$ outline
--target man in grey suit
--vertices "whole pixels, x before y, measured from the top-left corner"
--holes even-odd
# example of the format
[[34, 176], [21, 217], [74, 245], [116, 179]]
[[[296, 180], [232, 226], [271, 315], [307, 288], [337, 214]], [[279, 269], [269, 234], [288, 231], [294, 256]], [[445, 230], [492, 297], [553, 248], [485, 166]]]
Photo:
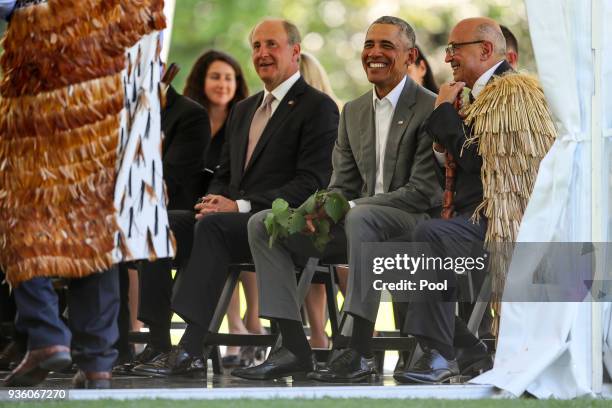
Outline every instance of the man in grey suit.
[[329, 188], [340, 192], [349, 200], [351, 207], [342, 225], [336, 225], [331, 232], [333, 239], [322, 254], [315, 249], [308, 237], [298, 234], [269, 248], [268, 237], [263, 221], [269, 211], [260, 212], [251, 218], [248, 225], [250, 246], [257, 272], [260, 295], [260, 316], [275, 320], [279, 325], [283, 340], [281, 348], [273, 352], [263, 364], [251, 368], [234, 370], [233, 375], [249, 379], [269, 379], [301, 374], [312, 371], [312, 354], [302, 327], [294, 271], [294, 260], [310, 256], [328, 259], [348, 259], [350, 274], [344, 310], [353, 316], [355, 320], [350, 348], [343, 351], [324, 370], [313, 373], [316, 380], [361, 382], [377, 374], [370, 344], [380, 297], [375, 295], [364, 300], [361, 282], [360, 247], [362, 242], [381, 242], [413, 230], [417, 223], [428, 218], [427, 211], [440, 203], [441, 192], [436, 179], [431, 149], [432, 140], [423, 130], [423, 123], [433, 110], [435, 95], [418, 85], [404, 74], [417, 57], [414, 30], [400, 18], [384, 16], [376, 20], [368, 29], [362, 54], [363, 67], [374, 89], [345, 105], [340, 121], [338, 135], [332, 156], [333, 172]]

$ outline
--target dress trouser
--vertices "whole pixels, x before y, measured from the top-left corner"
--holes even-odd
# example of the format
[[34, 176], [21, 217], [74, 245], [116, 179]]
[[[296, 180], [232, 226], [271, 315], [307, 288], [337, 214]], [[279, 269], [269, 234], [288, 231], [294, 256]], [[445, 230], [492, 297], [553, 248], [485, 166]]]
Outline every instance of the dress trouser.
[[[464, 321], [455, 317], [455, 307], [458, 296], [456, 275], [454, 270], [436, 270], [428, 279], [431, 282], [435, 281], [439, 282], [448, 281], [448, 291], [439, 297], [421, 298], [417, 301], [410, 302], [405, 319], [403, 332], [420, 337], [425, 337], [452, 348], [456, 337], [465, 335], [470, 336]], [[449, 220], [437, 219], [431, 219], [419, 224], [412, 235], [412, 242], [426, 242], [431, 243], [432, 255], [443, 257], [462, 257], [474, 255], [474, 243], [483, 242], [485, 237], [487, 225], [486, 220], [482, 217], [479, 224], [474, 224], [470, 219], [470, 215], [460, 215]]]
[[69, 280], [67, 300], [68, 306], [68, 326], [59, 318], [58, 299], [50, 278], [35, 278], [20, 284], [14, 291], [17, 308], [16, 326], [18, 330], [28, 334], [28, 350], [57, 345], [63, 345], [72, 348], [73, 359], [82, 370], [89, 371], [110, 371], [117, 356], [117, 351], [112, 348], [118, 337], [117, 319], [119, 306], [119, 284], [116, 266], [101, 273], [95, 273], [83, 278]]
[[[138, 315], [139, 320], [150, 326], [151, 344], [155, 347], [162, 350], [170, 348], [169, 333], [172, 315], [171, 304], [173, 281], [171, 272], [173, 261], [167, 258], [151, 262], [147, 261], [138, 262], [137, 266], [139, 273], [139, 293], [140, 297]], [[168, 212], [170, 227], [175, 236], [177, 244], [177, 253], [174, 263], [179, 271], [187, 261], [192, 248], [195, 218], [194, 211], [178, 210], [173, 210]]]
[[382, 242], [413, 230], [418, 222], [428, 218], [427, 214], [414, 214], [390, 207], [371, 205], [357, 205], [348, 212], [343, 225], [335, 225], [330, 232], [333, 238], [322, 254], [315, 249], [309, 238], [300, 234], [292, 236], [285, 241], [276, 243], [271, 249], [268, 244], [268, 235], [263, 222], [269, 210], [258, 213], [249, 221], [249, 239], [257, 272], [260, 297], [260, 315], [265, 318], [300, 320], [300, 303], [297, 297], [297, 287], [294, 273], [296, 257], [317, 257], [328, 263], [330, 259], [348, 257], [350, 271], [347, 290], [347, 297], [344, 304], [344, 311], [374, 322], [377, 315], [380, 299], [380, 291], [364, 297], [370, 286], [361, 282], [361, 244], [367, 242]]
[[172, 309], [189, 324], [180, 343], [193, 355], [201, 354], [203, 342], [229, 273], [229, 265], [233, 263], [251, 262], [251, 257], [247, 237], [247, 224], [252, 214], [248, 213], [214, 213], [206, 216], [196, 222], [194, 229], [192, 250], [187, 265], [177, 277], [172, 298]]

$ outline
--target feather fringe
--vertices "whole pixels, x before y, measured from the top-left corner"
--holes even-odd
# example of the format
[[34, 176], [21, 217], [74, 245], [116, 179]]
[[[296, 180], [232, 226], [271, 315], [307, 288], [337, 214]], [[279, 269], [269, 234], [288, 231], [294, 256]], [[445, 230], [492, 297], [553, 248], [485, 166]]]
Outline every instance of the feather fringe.
[[0, 66], [4, 74], [0, 84], [0, 267], [5, 271], [7, 280], [13, 286], [37, 276], [76, 278], [109, 268], [113, 261], [112, 251], [117, 247], [129, 258], [129, 250], [117, 224], [114, 196], [121, 117], [125, 104], [121, 73], [126, 67], [125, 51], [144, 35], [165, 27], [163, 0], [50, 0], [44, 3], [16, 10], [2, 42], [4, 52], [0, 58]]
[[119, 1], [93, 0], [72, 1], [68, 0], [51, 0], [47, 3], [20, 9], [16, 13], [3, 41], [4, 52], [0, 59], [0, 65], [5, 72], [12, 71], [0, 83], [0, 93], [5, 96], [33, 95], [99, 77], [118, 73], [125, 67], [124, 50], [133, 45], [144, 35], [165, 28], [165, 19], [163, 13], [163, 0], [123, 0]]
[[497, 78], [489, 84], [475, 101], [465, 109], [465, 124], [472, 127], [472, 134], [466, 141], [465, 146], [476, 143], [483, 162], [481, 173], [483, 188], [483, 201], [475, 211], [472, 219], [477, 222], [481, 214], [489, 220], [485, 240], [486, 245], [490, 253], [490, 272], [493, 277], [492, 282], [493, 302], [499, 307], [511, 258], [513, 245], [499, 245], [498, 243], [515, 243], [521, 221], [532, 191], [541, 161], [552, 145], [557, 134], [544, 94], [536, 78], [525, 74], [510, 73]]

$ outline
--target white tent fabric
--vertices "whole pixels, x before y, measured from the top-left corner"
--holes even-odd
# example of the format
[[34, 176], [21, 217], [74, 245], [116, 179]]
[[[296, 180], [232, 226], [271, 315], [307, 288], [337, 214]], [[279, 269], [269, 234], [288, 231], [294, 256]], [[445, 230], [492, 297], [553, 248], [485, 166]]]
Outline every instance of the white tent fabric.
[[[603, 128], [610, 129], [612, 120], [611, 26], [601, 24], [612, 20], [612, 0], [603, 0], [600, 13], [593, 14], [600, 22], [592, 20], [591, 0], [526, 0], [530, 31], [540, 79], [559, 131], [559, 137], [542, 163], [530, 202], [523, 219], [518, 238], [518, 242], [591, 242], [591, 132], [592, 96], [595, 84], [591, 35], [591, 28], [598, 23], [603, 26], [604, 51], [602, 68], [603, 112]], [[572, 398], [592, 394], [591, 371], [591, 303], [533, 303], [505, 302], [502, 307], [500, 333], [494, 369], [474, 379], [475, 383], [492, 384], [517, 396], [526, 391], [540, 398]], [[530, 281], [541, 259], [550, 255], [544, 252], [536, 255], [531, 251], [528, 257], [516, 253], [508, 275], [507, 285]], [[610, 303], [604, 303], [603, 308], [604, 353], [610, 353], [612, 343], [611, 310]], [[602, 184], [609, 188], [610, 167], [612, 163], [608, 141], [607, 155], [603, 156], [604, 172], [592, 176], [608, 181]], [[604, 219], [598, 221], [608, 224], [609, 210]]]

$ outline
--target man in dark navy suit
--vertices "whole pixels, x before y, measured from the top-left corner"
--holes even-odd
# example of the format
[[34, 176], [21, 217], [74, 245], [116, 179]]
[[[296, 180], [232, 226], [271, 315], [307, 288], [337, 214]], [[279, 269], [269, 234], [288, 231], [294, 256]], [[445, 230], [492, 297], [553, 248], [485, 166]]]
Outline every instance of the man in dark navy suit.
[[171, 223], [180, 225], [180, 231], [176, 231], [179, 252], [191, 252], [186, 267], [180, 271], [175, 284], [172, 308], [189, 324], [178, 346], [161, 358], [153, 362], [135, 367], [134, 373], [162, 376], [174, 374], [191, 374], [206, 371], [203, 343], [228, 273], [230, 263], [250, 261], [251, 256], [247, 236], [247, 223], [252, 214], [270, 207], [274, 199], [283, 198], [293, 207], [297, 207], [314, 192], [327, 186], [331, 175], [331, 153], [336, 136], [339, 116], [337, 107], [331, 98], [306, 84], [299, 74], [300, 36], [296, 26], [285, 20], [268, 19], [261, 22], [253, 30], [250, 37], [253, 63], [258, 74], [265, 86], [265, 90], [238, 103], [231, 112], [227, 124], [227, 140], [223, 150], [220, 165], [206, 195], [195, 207], [197, 214], [186, 212], [180, 213], [170, 212]]
[[[443, 185], [445, 180], [444, 166], [449, 154], [455, 161], [454, 191], [445, 191], [446, 219], [433, 219], [422, 222], [406, 241], [430, 243], [435, 256], [465, 256], [471, 249], [473, 242], [484, 242], [488, 220], [482, 215], [479, 222], [472, 222], [471, 217], [483, 199], [483, 187], [481, 179], [482, 158], [478, 152], [478, 144], [465, 145], [466, 138], [471, 134], [471, 129], [465, 127], [456, 102], [464, 87], [471, 88], [470, 100], [476, 99], [494, 76], [513, 70], [506, 60], [505, 40], [499, 25], [493, 20], [486, 18], [471, 18], [459, 22], [450, 33], [445, 61], [452, 67], [454, 81], [441, 86], [434, 110], [424, 126], [434, 140], [434, 158], [438, 163], [436, 170]], [[469, 360], [471, 364], [490, 365], [490, 359], [485, 345], [469, 332], [464, 321], [455, 316], [457, 280], [454, 270], [437, 270], [430, 279], [447, 280], [449, 289], [442, 298], [434, 296], [410, 303], [405, 320], [404, 332], [415, 336], [424, 352], [422, 356], [413, 366], [395, 374], [393, 378], [403, 383], [439, 383], [459, 374], [459, 362]]]

